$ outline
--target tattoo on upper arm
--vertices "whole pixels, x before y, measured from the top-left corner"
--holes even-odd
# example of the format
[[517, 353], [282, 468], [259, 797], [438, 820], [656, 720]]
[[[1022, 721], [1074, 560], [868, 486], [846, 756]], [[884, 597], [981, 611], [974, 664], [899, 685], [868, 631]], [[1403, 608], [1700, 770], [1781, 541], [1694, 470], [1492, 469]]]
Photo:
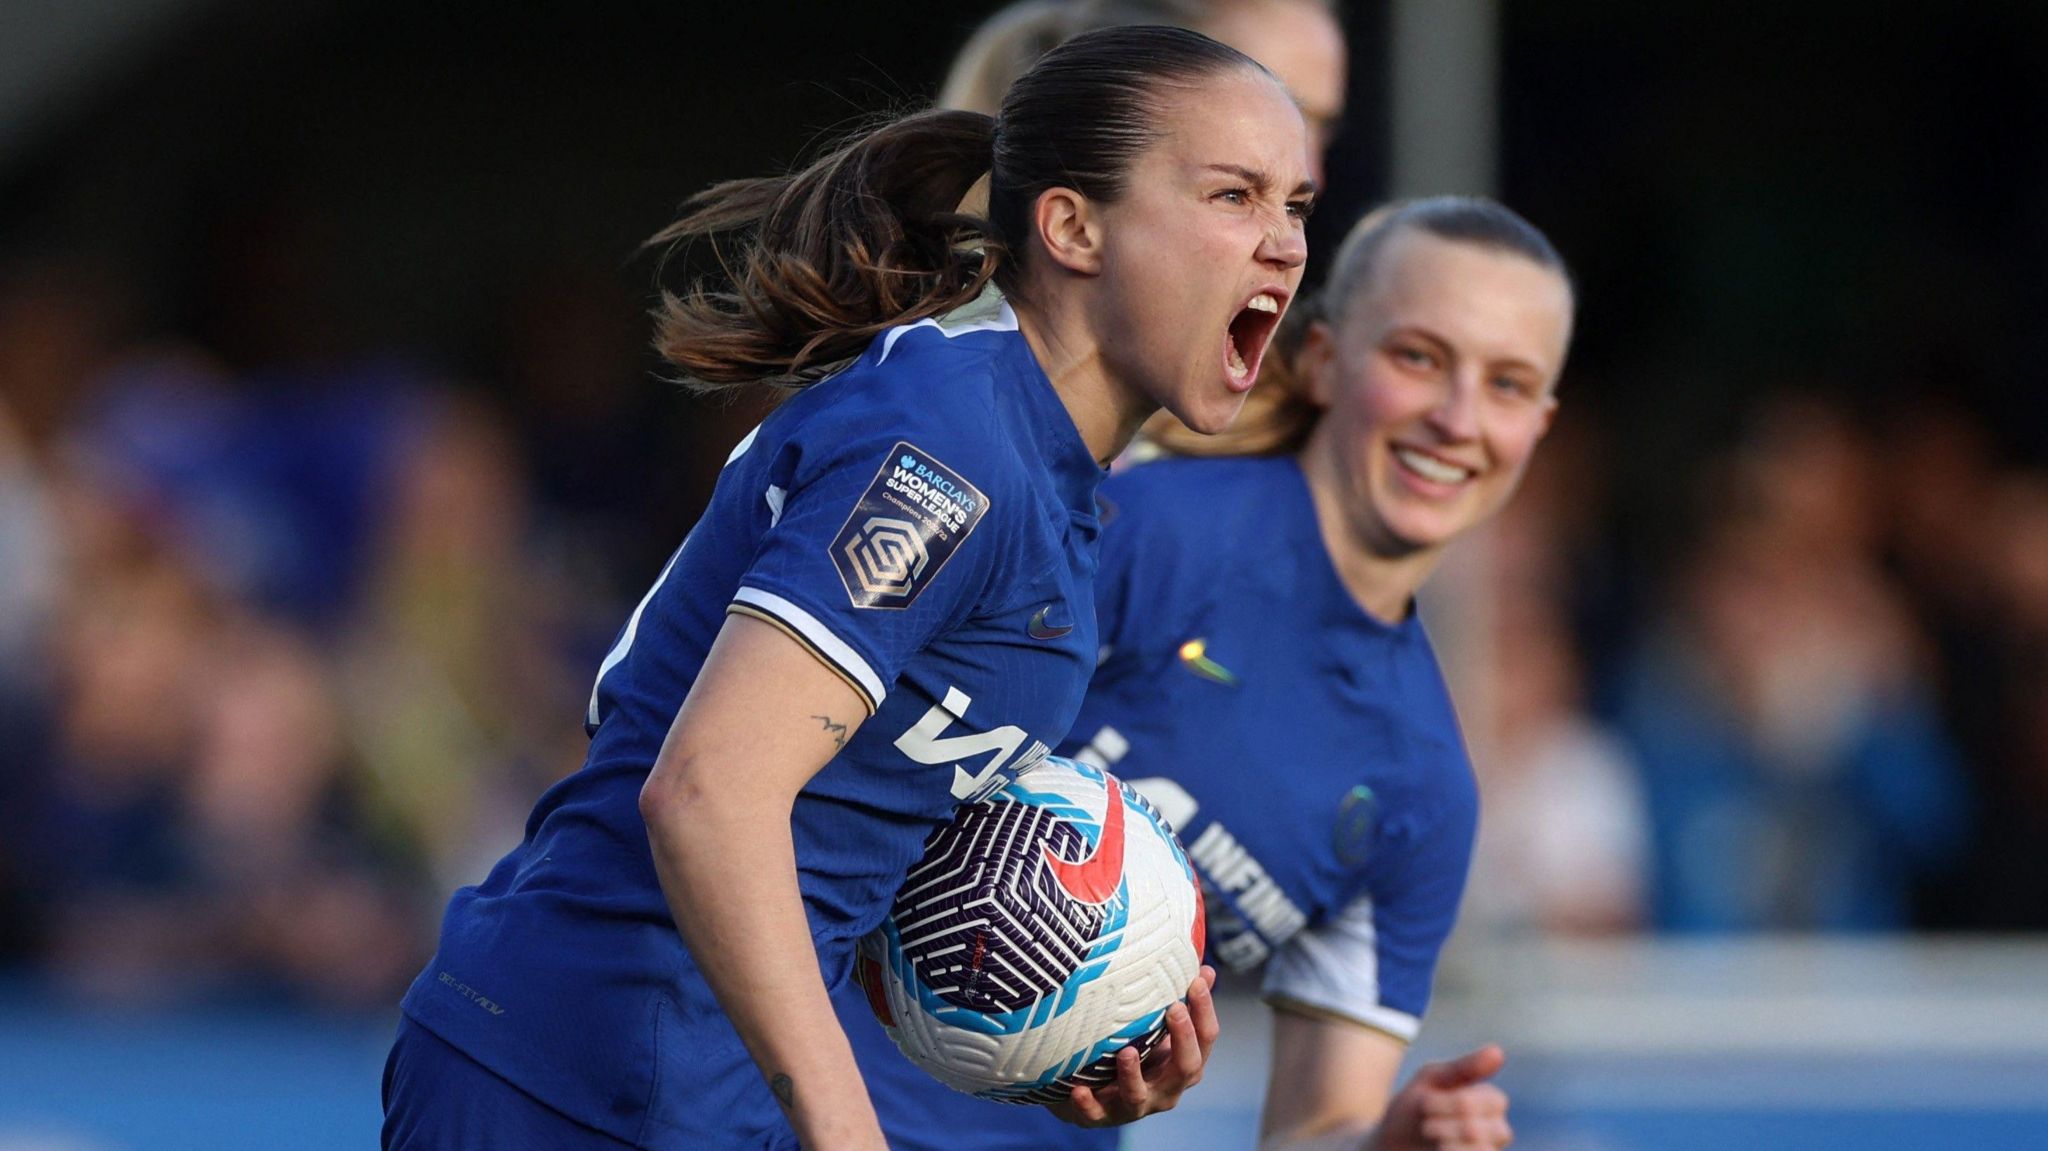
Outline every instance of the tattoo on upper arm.
[[778, 1073], [770, 1078], [770, 1088], [782, 1108], [787, 1111], [793, 1107], [793, 1084], [791, 1078], [786, 1074]]
[[820, 721], [824, 730], [833, 740], [837, 749], [844, 749], [849, 735], [848, 725], [833, 721], [830, 716], [813, 714], [810, 718]]

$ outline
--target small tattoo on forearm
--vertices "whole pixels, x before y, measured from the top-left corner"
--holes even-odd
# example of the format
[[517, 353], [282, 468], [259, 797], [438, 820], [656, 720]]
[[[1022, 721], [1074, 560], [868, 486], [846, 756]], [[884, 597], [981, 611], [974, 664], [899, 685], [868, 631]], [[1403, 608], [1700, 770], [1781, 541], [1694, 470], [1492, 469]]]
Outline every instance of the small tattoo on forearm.
[[846, 745], [849, 729], [846, 724], [835, 722], [829, 716], [813, 714], [810, 718], [820, 721], [825, 732], [834, 740], [836, 748], [843, 749]]
[[771, 1089], [783, 1110], [788, 1111], [793, 1108], [793, 1084], [791, 1078], [786, 1074], [778, 1073], [771, 1077], [770, 1084]]

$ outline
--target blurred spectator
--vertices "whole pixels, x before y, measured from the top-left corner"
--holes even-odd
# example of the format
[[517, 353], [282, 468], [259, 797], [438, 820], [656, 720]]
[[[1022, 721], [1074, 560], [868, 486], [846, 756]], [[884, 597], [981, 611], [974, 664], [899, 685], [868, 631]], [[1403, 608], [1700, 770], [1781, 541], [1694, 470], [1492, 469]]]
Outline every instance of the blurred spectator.
[[1999, 453], [1989, 431], [1967, 413], [1946, 404], [1921, 401], [1907, 405], [1894, 419], [1884, 441], [1882, 473], [1871, 478], [1883, 483], [1889, 531], [1888, 547], [1905, 586], [1942, 640], [1953, 629], [1972, 629], [1986, 608], [1992, 560], [1985, 516], [1970, 514], [1994, 485]]
[[1497, 598], [1492, 643], [1496, 730], [1476, 766], [1482, 793], [1482, 815], [1465, 915], [1470, 922], [1496, 930], [1571, 934], [1606, 933], [1639, 926], [1646, 917], [1648, 830], [1637, 766], [1622, 740], [1585, 711], [1582, 667], [1558, 602], [1546, 589], [1525, 588]]
[[1966, 638], [1954, 645], [1951, 684], [1954, 712], [1964, 718], [1985, 802], [1985, 815], [1971, 863], [1958, 882], [1946, 888], [1937, 914], [1941, 923], [2005, 930], [2048, 929], [2048, 474], [2017, 471], [1988, 484], [1973, 521], [1980, 523], [1982, 595], [1976, 599], [1976, 614], [1955, 629]]
[[1603, 502], [1595, 430], [1577, 412], [1553, 428], [1513, 503], [1492, 526], [1486, 675], [1492, 686], [1489, 730], [1472, 732], [1483, 809], [1464, 918], [1484, 930], [1568, 934], [1604, 933], [1638, 927], [1647, 919], [1649, 832], [1637, 766], [1624, 742], [1588, 710], [1587, 673], [1573, 619], [1577, 597], [1608, 594], [1610, 580], [1596, 517]]
[[[682, 388], [650, 380], [649, 351], [639, 306], [613, 278], [566, 267], [550, 267], [528, 276], [511, 300], [501, 367], [508, 386], [505, 415], [517, 435], [525, 483], [531, 490], [539, 545], [572, 576], [588, 609], [601, 617], [599, 644], [609, 644], [621, 610], [629, 610], [702, 506], [676, 507], [675, 485], [660, 482], [678, 469], [660, 466], [675, 448], [663, 439], [675, 431], [663, 417], [681, 412], [689, 402]], [[734, 442], [750, 425], [729, 428]]]
[[114, 276], [74, 260], [46, 256], [0, 267], [0, 750], [0, 923], [0, 964], [36, 946], [43, 895], [36, 887], [30, 839], [38, 817], [37, 799], [46, 780], [48, 721], [54, 683], [47, 649], [61, 636], [55, 624], [66, 578], [65, 485], [57, 447], [78, 406], [89, 399], [93, 379], [118, 326], [125, 294]]
[[53, 613], [61, 581], [62, 543], [54, 505], [58, 445], [82, 405], [87, 404], [117, 327], [124, 294], [114, 276], [75, 261], [45, 257], [0, 268], [0, 700], [35, 690], [39, 650]]
[[1820, 403], [1796, 400], [1775, 402], [1730, 468], [1726, 495], [1685, 562], [1669, 616], [1623, 676], [1620, 722], [1642, 760], [1656, 839], [1656, 919], [1660, 926], [1681, 930], [1802, 929], [1893, 929], [1907, 926], [1912, 880], [1952, 862], [1964, 843], [1969, 797], [1952, 745], [1942, 732], [1922, 667], [1923, 638], [1873, 561], [1876, 531], [1867, 447], [1839, 412]]
[[392, 476], [415, 448], [414, 433], [423, 420], [425, 386], [415, 373], [385, 363], [290, 373], [248, 380], [233, 380], [216, 364], [197, 355], [132, 356], [111, 373], [79, 439], [98, 481], [114, 489], [125, 504], [150, 507], [168, 541], [217, 588], [260, 606], [311, 623], [331, 623], [357, 591], [365, 563], [367, 541], [387, 499]]
[[[422, 958], [427, 916], [450, 884], [471, 878], [451, 856], [496, 850], [471, 838], [479, 824], [518, 831], [495, 797], [519, 810], [578, 753], [585, 648], [598, 644], [562, 622], [569, 591], [535, 573], [522, 462], [497, 416], [391, 366], [320, 367], [239, 379], [201, 349], [117, 344], [99, 280], [52, 264], [0, 276], [0, 699], [0, 962], [25, 960], [73, 993], [117, 1003], [234, 996], [383, 1011]], [[431, 813], [407, 804], [453, 774], [467, 785]], [[438, 738], [453, 730], [475, 735], [474, 746]]]
[[419, 429], [420, 447], [394, 479], [386, 518], [375, 542], [372, 575], [349, 630], [346, 653], [353, 736], [376, 783], [380, 808], [423, 854], [439, 893], [476, 880], [520, 833], [523, 815], [543, 788], [582, 760], [584, 698], [595, 666], [564, 658], [579, 649], [570, 595], [529, 553], [532, 512], [521, 459], [503, 421], [477, 404], [448, 401]]
[[343, 1006], [383, 1003], [418, 958], [410, 907], [400, 877], [380, 861], [356, 812], [338, 733], [331, 679], [308, 640], [226, 601], [143, 528], [85, 487], [71, 497], [82, 561], [72, 573], [53, 656], [58, 707], [28, 848], [44, 921], [45, 969], [77, 994], [122, 1002], [256, 995]]

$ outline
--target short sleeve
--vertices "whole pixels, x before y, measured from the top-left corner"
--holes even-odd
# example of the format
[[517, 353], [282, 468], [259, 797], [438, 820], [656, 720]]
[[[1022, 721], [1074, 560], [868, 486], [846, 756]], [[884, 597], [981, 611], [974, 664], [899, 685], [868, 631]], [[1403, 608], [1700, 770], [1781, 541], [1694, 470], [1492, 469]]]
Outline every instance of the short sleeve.
[[772, 518], [728, 610], [762, 619], [789, 633], [859, 691], [873, 711], [912, 655], [965, 619], [983, 594], [1005, 546], [999, 516], [1019, 513], [1007, 504], [1003, 454], [982, 438], [948, 430], [939, 420], [896, 419], [880, 412], [816, 414], [784, 447], [763, 497]]
[[1459, 804], [1442, 826], [1407, 839], [1408, 856], [1328, 918], [1299, 932], [1274, 954], [1266, 969], [1261, 995], [1270, 1003], [1340, 1017], [1375, 1028], [1406, 1042], [1414, 1040], [1428, 1006], [1436, 963], [1455, 921], [1469, 868], [1477, 809]]

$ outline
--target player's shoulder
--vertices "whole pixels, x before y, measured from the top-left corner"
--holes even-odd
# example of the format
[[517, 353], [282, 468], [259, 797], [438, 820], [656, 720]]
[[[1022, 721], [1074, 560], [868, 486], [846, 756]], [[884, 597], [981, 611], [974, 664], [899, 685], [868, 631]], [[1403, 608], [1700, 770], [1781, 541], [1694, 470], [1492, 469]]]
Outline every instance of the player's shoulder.
[[977, 304], [958, 312], [891, 328], [880, 333], [855, 367], [866, 392], [878, 402], [892, 402], [915, 412], [982, 425], [997, 419], [1000, 409], [1000, 389], [1011, 385], [1021, 357], [1028, 360], [1030, 353], [1014, 314], [1005, 305], [988, 312]]
[[870, 426], [890, 425], [913, 428], [950, 442], [981, 448], [1001, 447], [1013, 441], [1004, 425], [1003, 389], [1015, 386], [1019, 358], [1031, 355], [1013, 318], [1003, 321], [957, 323], [927, 320], [886, 330], [878, 335], [862, 358], [834, 381], [846, 397], [838, 406], [840, 419], [860, 421]]
[[955, 332], [930, 321], [884, 330], [856, 362], [791, 398], [765, 424], [762, 432], [788, 452], [815, 462], [841, 460], [850, 465], [870, 457], [913, 455], [989, 493], [1013, 488], [1023, 480], [1015, 436], [1006, 426], [1000, 390], [1009, 385], [1017, 354], [1029, 356], [1016, 329]]
[[1138, 465], [1105, 480], [1100, 492], [1107, 522], [1122, 533], [1143, 535], [1150, 539], [1180, 538], [1213, 542], [1223, 534], [1270, 519], [1275, 500], [1289, 498], [1288, 483], [1299, 484], [1297, 465], [1285, 457], [1242, 457], [1212, 458], [1166, 457]]

